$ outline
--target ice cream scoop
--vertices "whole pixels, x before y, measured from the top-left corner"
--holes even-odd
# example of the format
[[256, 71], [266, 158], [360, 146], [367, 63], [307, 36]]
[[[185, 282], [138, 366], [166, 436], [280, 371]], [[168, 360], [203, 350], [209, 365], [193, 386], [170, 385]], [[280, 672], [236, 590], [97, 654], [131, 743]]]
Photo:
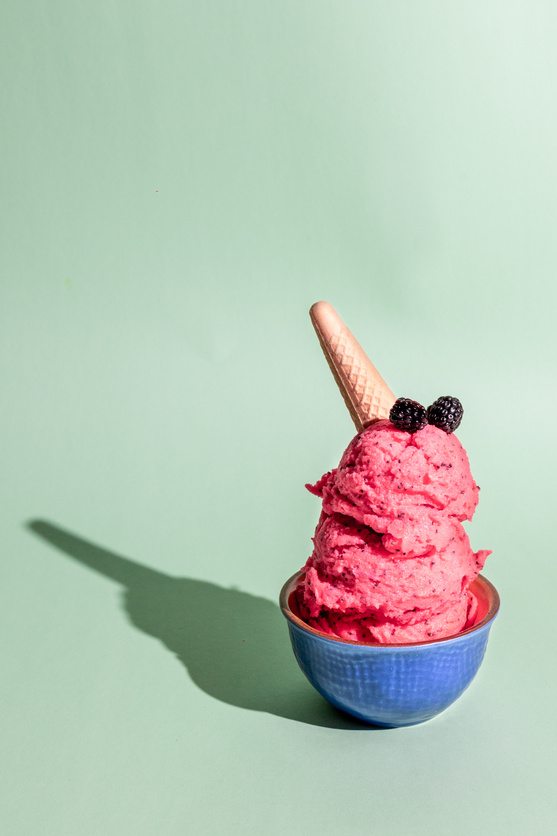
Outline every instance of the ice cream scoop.
[[322, 499], [322, 513], [315, 532], [313, 551], [305, 566], [305, 579], [298, 589], [300, 611], [310, 624], [323, 631], [353, 640], [397, 643], [438, 638], [459, 632], [473, 616], [474, 600], [467, 589], [482, 568], [489, 551], [472, 552], [462, 521], [471, 519], [478, 501], [478, 488], [471, 475], [467, 457], [457, 437], [430, 425], [413, 434], [397, 430], [388, 420], [380, 420], [359, 433], [348, 446], [338, 468], [326, 474], [309, 490]]

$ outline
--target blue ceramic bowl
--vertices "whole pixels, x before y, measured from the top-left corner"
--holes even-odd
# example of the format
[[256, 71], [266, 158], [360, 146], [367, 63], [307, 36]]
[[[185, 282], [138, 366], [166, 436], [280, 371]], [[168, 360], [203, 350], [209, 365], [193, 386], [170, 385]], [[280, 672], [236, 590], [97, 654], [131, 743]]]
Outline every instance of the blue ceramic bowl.
[[336, 707], [370, 724], [385, 727], [396, 727], [421, 723], [440, 713], [455, 701], [471, 683], [483, 659], [491, 626], [499, 608], [499, 596], [494, 586], [480, 574], [469, 588], [478, 601], [478, 610], [475, 624], [458, 634], [447, 638], [423, 642], [393, 645], [362, 643], [336, 638], [312, 628], [299, 617], [295, 592], [304, 574], [299, 571], [285, 583], [280, 595], [280, 605], [288, 623], [293, 650], [300, 667], [310, 682], [323, 697]]

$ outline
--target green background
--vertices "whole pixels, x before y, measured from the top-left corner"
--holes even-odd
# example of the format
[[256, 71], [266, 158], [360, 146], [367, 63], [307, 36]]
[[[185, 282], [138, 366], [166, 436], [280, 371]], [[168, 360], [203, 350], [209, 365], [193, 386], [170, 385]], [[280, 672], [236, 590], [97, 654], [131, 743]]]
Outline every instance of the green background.
[[[258, 0], [22, 0], [3, 4], [0, 57], [2, 140], [0, 327], [2, 776], [3, 830], [8, 836], [173, 836], [177, 834], [388, 834], [553, 833], [557, 819], [554, 638], [555, 302], [557, 179], [557, 14], [554, 3], [531, 0], [389, 0]], [[302, 487], [336, 464], [354, 429], [315, 339], [306, 311], [320, 298], [334, 304], [396, 393], [428, 403], [443, 393], [456, 394], [466, 406], [460, 435], [483, 495], [469, 532], [474, 548], [493, 548], [484, 572], [500, 590], [502, 606], [481, 672], [465, 695], [441, 717], [418, 727], [381, 731], [366, 728], [327, 707], [298, 671], [276, 601], [281, 584], [306, 561], [320, 505]]]

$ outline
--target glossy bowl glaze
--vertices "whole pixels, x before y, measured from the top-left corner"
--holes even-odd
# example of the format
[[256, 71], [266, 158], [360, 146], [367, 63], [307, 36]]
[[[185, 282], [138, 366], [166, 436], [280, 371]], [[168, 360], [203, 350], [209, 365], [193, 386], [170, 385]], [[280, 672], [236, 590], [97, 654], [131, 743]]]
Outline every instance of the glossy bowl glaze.
[[310, 627], [299, 617], [295, 592], [304, 575], [299, 571], [284, 584], [280, 596], [280, 605], [288, 623], [293, 650], [300, 667], [310, 682], [323, 697], [336, 707], [370, 724], [386, 727], [406, 726], [423, 722], [442, 712], [460, 696], [473, 680], [483, 659], [491, 626], [499, 608], [499, 596], [494, 586], [480, 574], [469, 588], [479, 603], [474, 625], [454, 636], [426, 642], [390, 645], [355, 642], [334, 637]]

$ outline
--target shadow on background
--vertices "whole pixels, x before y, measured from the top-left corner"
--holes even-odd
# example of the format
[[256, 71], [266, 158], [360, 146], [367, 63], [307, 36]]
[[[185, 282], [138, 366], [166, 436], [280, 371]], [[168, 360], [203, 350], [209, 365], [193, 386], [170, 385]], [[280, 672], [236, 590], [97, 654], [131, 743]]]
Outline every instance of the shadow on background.
[[158, 639], [181, 660], [195, 684], [209, 695], [232, 705], [268, 713], [313, 725], [352, 730], [374, 728], [338, 711], [317, 694], [299, 670], [291, 649], [284, 620], [278, 606], [266, 599], [233, 589], [226, 589], [205, 581], [169, 576], [104, 549], [46, 521], [34, 520], [26, 525], [31, 531], [79, 563], [120, 584], [125, 588], [124, 607], [133, 625], [145, 633]]

